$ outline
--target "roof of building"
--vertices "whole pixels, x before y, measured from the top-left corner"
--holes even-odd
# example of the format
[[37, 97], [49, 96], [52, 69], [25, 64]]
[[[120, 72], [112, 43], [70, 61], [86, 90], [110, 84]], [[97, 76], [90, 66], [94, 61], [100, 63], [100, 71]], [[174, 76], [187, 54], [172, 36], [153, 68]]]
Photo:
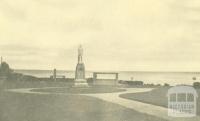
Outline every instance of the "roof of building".
[[172, 93], [191, 93], [195, 95], [197, 98], [198, 96], [198, 95], [195, 89], [196, 88], [194, 88], [191, 86], [174, 86], [176, 87], [171, 87], [168, 91], [168, 92], [167, 96]]

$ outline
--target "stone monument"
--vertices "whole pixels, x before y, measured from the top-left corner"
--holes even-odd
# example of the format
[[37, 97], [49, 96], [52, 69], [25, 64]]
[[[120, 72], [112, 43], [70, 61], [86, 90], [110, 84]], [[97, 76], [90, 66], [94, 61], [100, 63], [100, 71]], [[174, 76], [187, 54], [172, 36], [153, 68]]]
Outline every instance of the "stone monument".
[[83, 55], [83, 49], [81, 45], [80, 45], [78, 49], [78, 63], [76, 67], [75, 78], [75, 85], [73, 86], [78, 87], [87, 87], [88, 85], [87, 80], [85, 78], [85, 67], [83, 61], [83, 57], [82, 59]]

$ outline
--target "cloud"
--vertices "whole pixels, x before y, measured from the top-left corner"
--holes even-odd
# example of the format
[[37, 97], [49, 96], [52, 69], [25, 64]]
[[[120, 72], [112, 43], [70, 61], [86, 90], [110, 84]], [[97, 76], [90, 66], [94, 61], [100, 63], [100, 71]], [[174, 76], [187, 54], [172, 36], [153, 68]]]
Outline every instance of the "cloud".
[[[82, 43], [84, 47], [84, 56], [87, 69], [94, 70], [99, 70], [103, 69], [108, 70], [171, 70], [187, 70], [188, 68], [195, 69], [200, 68], [197, 62], [200, 62], [199, 49], [200, 45], [198, 40], [199, 36], [199, 9], [200, 3], [196, 0], [185, 0], [181, 1], [175, 0], [127, 0], [103, 0], [99, 1], [87, 0], [51, 0], [47, 1], [43, 0], [7, 0], [1, 1], [0, 8], [0, 43], [0, 54], [6, 57], [9, 62], [16, 68], [51, 68], [51, 66], [66, 69], [74, 69], [77, 59], [77, 46]], [[191, 67], [185, 65], [193, 63]]]

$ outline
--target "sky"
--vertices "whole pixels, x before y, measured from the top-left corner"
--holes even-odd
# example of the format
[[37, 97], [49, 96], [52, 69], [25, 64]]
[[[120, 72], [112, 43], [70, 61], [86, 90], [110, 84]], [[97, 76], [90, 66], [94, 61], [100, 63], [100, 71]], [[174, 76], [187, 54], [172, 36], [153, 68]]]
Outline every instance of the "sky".
[[123, 71], [200, 71], [200, 1], [198, 0], [111, 0], [26, 0], [0, 0], [0, 54], [9, 65], [14, 69], [51, 69], [55, 68], [63, 70], [74, 70], [77, 63], [77, 50], [79, 45], [82, 44], [84, 51], [83, 59], [87, 70], [100, 70]]

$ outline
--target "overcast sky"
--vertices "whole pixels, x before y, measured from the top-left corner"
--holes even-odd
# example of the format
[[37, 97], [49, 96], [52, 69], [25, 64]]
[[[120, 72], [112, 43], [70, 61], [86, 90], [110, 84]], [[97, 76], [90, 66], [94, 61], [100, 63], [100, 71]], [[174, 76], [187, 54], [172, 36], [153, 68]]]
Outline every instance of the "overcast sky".
[[200, 0], [0, 0], [0, 53], [13, 69], [50, 69], [54, 68], [68, 70], [74, 70], [77, 62], [77, 47], [82, 43], [84, 50], [84, 60], [87, 70], [110, 70], [117, 71], [121, 70], [130, 71], [200, 71]]

